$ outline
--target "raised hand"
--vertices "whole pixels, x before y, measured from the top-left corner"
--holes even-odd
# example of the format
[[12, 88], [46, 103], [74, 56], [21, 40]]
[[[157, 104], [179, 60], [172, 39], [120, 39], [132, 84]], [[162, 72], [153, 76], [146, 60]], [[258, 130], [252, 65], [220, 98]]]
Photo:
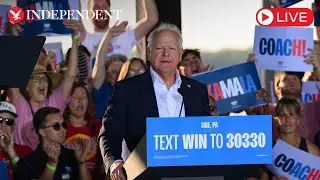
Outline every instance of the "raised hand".
[[61, 151], [61, 145], [57, 143], [49, 142], [48, 142], [44, 140], [43, 145], [43, 150], [44, 150], [48, 157], [48, 163], [52, 165], [56, 165], [58, 163], [58, 159], [60, 155]]
[[206, 72], [211, 70], [215, 67], [213, 65], [209, 64], [205, 65], [204, 64], [203, 71], [204, 72]]
[[82, 22], [81, 22], [77, 20], [64, 20], [63, 23], [67, 29], [68, 28], [69, 28], [73, 30], [75, 34], [76, 34], [84, 28]]
[[21, 24], [17, 23], [18, 24], [13, 24], [9, 22], [5, 24], [5, 30], [9, 35], [14, 36], [19, 36], [19, 32], [22, 32], [23, 31], [23, 27], [22, 29]]
[[264, 99], [267, 103], [270, 103], [271, 102], [269, 93], [268, 93], [266, 89], [262, 88], [258, 91], [258, 92], [256, 96], [256, 98], [260, 99]]
[[126, 21], [124, 21], [119, 24], [118, 20], [111, 28], [110, 27], [106, 33], [106, 35], [108, 38], [112, 38], [118, 36], [124, 32], [125, 32], [126, 26], [127, 28], [128, 22]]
[[304, 62], [308, 64], [312, 64], [313, 65], [315, 69], [319, 69], [320, 67], [320, 54], [318, 54], [314, 51], [316, 50], [310, 49], [307, 50], [310, 52], [310, 53], [304, 56], [305, 60]]
[[256, 60], [255, 54], [251, 53], [252, 54], [248, 54], [247, 62], [255, 62]]

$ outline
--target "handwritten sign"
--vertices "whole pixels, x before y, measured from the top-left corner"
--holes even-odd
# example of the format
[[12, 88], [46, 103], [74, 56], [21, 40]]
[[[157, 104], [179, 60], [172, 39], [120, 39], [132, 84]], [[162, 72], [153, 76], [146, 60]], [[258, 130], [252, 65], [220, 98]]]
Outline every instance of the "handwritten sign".
[[147, 151], [148, 167], [169, 166], [213, 165], [259, 164], [270, 164], [272, 159], [272, 120], [271, 116], [210, 116], [206, 117], [165, 118], [147, 118]]
[[249, 107], [261, 105], [265, 103], [263, 99], [257, 99], [256, 95], [260, 88], [261, 90], [261, 85], [259, 77], [257, 71], [256, 66], [253, 62], [245, 63], [217, 70], [198, 74], [193, 77], [195, 79], [207, 85], [209, 95], [215, 99], [219, 113], [223, 114], [240, 110], [243, 110]]
[[267, 168], [274, 174], [278, 176], [284, 176], [291, 180], [316, 180], [320, 179], [320, 158], [301, 150], [294, 147], [279, 139], [273, 149], [273, 162], [271, 165], [267, 165]]
[[266, 27], [256, 26], [255, 30], [254, 47], [254, 52], [256, 56], [257, 60], [257, 66], [261, 69], [271, 70], [286, 71], [296, 71], [298, 72], [313, 71], [313, 66], [303, 62], [305, 58], [303, 56], [309, 53], [307, 50], [308, 48], [313, 49], [314, 40], [313, 39], [313, 28], [304, 28], [282, 27]]

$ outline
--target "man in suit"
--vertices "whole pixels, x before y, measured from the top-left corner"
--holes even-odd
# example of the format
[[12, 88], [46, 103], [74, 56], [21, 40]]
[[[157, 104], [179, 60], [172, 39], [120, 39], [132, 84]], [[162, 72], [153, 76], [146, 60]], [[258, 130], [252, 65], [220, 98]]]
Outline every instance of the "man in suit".
[[[207, 89], [205, 85], [195, 80], [180, 75], [176, 68], [181, 59], [183, 51], [182, 46], [182, 37], [180, 31], [176, 26], [168, 24], [162, 24], [151, 32], [147, 40], [148, 44], [149, 61], [151, 65], [150, 70], [141, 75], [121, 81], [115, 85], [113, 94], [103, 119], [103, 126], [100, 131], [99, 140], [107, 174], [110, 173], [111, 180], [121, 180], [125, 179], [122, 167], [124, 163], [121, 157], [122, 144], [124, 138], [131, 153], [146, 132], [146, 117], [173, 117], [196, 116], [208, 116], [209, 106]], [[181, 86], [183, 96], [179, 94], [178, 90]]]

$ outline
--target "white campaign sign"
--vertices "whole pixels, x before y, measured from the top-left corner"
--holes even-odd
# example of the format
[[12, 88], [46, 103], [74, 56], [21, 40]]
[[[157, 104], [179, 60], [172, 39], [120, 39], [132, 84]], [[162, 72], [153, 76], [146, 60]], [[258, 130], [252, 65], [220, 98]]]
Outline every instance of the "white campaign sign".
[[291, 180], [316, 180], [320, 179], [320, 158], [301, 150], [294, 147], [279, 139], [276, 144], [273, 148], [273, 160], [271, 165], [267, 165], [267, 167], [274, 175], [279, 176], [284, 176]]
[[257, 60], [257, 67], [260, 69], [274, 70], [283, 71], [297, 71], [299, 72], [312, 71], [314, 67], [303, 62], [304, 60], [303, 56], [309, 53], [308, 48], [313, 49], [314, 40], [313, 39], [313, 29], [311, 28], [280, 27], [266, 27], [256, 26], [255, 30], [254, 47], [254, 52], [256, 56]]

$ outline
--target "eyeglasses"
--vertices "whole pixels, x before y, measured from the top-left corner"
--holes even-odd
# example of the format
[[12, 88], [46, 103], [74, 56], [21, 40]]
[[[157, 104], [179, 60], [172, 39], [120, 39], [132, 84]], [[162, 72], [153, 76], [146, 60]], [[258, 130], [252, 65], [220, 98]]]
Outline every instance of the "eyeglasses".
[[13, 119], [0, 117], [0, 124], [3, 124], [4, 123], [8, 126], [12, 126], [13, 125], [15, 120]]
[[48, 83], [48, 81], [47, 77], [43, 77], [35, 76], [33, 77], [31, 77], [30, 80], [34, 83], [38, 83], [43, 82], [44, 83]]
[[58, 131], [62, 128], [61, 127], [65, 129], [67, 128], [67, 123], [65, 122], [61, 122], [63, 123], [56, 123], [52, 125], [41, 128], [43, 129], [51, 127], [56, 131]]

